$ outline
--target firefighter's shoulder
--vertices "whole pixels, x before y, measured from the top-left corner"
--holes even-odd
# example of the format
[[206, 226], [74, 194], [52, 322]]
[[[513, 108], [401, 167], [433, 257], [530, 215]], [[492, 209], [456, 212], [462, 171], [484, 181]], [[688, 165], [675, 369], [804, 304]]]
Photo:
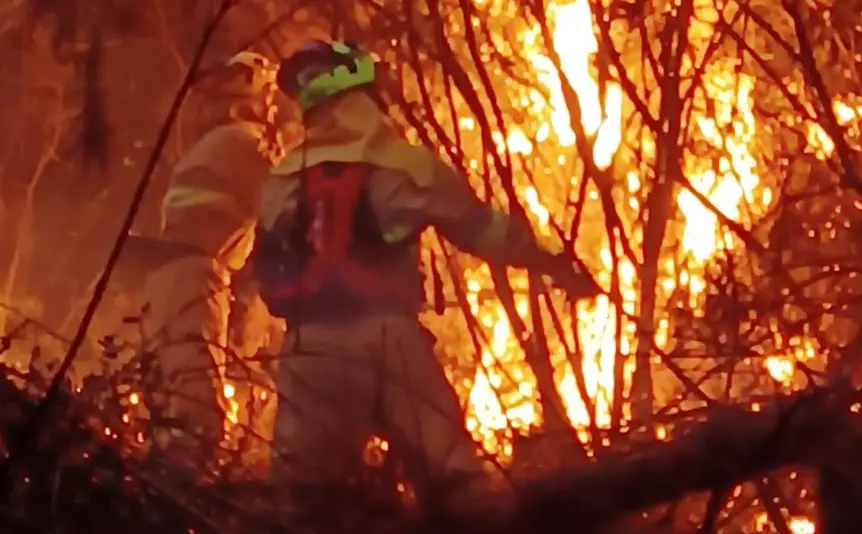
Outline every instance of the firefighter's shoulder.
[[256, 170], [263, 174], [268, 173], [269, 163], [259, 150], [259, 141], [264, 132], [263, 125], [250, 122], [235, 122], [219, 126], [207, 132], [187, 153], [178, 163], [174, 170], [176, 174], [197, 168], [208, 168], [218, 174], [233, 175], [235, 171], [242, 172], [252, 172]]

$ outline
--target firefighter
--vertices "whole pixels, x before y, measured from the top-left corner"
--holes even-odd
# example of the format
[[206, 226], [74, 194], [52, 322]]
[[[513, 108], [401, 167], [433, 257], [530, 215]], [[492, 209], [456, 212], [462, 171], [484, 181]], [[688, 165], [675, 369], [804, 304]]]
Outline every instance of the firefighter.
[[[206, 99], [215, 124], [185, 155], [176, 166], [162, 204], [162, 227], [157, 242], [168, 258], [150, 273], [144, 284], [144, 298], [147, 308], [144, 318], [145, 331], [160, 373], [153, 404], [176, 425], [156, 436], [158, 444], [164, 447], [181, 444], [181, 449], [215, 448], [225, 436], [225, 400], [221, 381], [227, 361], [228, 329], [232, 297], [230, 288], [232, 277], [244, 268], [252, 248], [261, 187], [275, 161], [281, 157], [281, 140], [275, 122], [275, 66], [264, 57], [255, 53], [242, 52], [212, 72], [201, 82], [201, 92]], [[208, 458], [211, 453], [203, 451], [196, 456]]]
[[462, 407], [433, 352], [434, 338], [417, 320], [424, 294], [419, 262], [419, 236], [430, 226], [462, 250], [494, 264], [530, 268], [549, 275], [575, 299], [594, 297], [600, 290], [590, 275], [579, 269], [572, 255], [555, 255], [538, 245], [529, 227], [479, 201], [466, 180], [425, 148], [410, 145], [388, 121], [374, 92], [377, 65], [371, 57], [347, 43], [312, 41], [281, 63], [277, 80], [280, 88], [295, 99], [303, 113], [304, 139], [265, 182], [255, 255], [263, 297], [273, 314], [286, 318], [288, 329], [279, 366], [278, 386], [281, 393], [276, 425], [276, 445], [290, 483], [310, 487], [335, 484], [351, 470], [356, 452], [374, 428], [412, 452], [419, 452], [428, 470], [445, 478], [489, 474], [465, 428]]

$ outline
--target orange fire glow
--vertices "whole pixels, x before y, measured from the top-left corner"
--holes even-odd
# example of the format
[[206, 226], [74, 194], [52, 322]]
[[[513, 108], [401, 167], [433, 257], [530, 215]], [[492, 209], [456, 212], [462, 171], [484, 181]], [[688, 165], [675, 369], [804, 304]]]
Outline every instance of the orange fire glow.
[[[761, 177], [755, 142], [758, 126], [754, 112], [753, 92], [757, 79], [719, 62], [704, 72], [703, 89], [694, 100], [695, 134], [708, 150], [698, 154], [685, 152], [681, 167], [692, 188], [725, 217], [746, 227], [763, 216], [773, 203], [775, 192]], [[551, 358], [556, 370], [556, 383], [572, 425], [579, 430], [590, 424], [606, 428], [611, 422], [615, 359], [623, 359], [624, 391], [628, 391], [636, 342], [635, 324], [624, 317], [637, 315], [640, 302], [638, 269], [620, 253], [616, 270], [623, 298], [623, 325], [618, 339], [614, 305], [606, 298], [578, 304], [575, 314], [560, 314], [566, 340], [551, 335]], [[483, 297], [492, 285], [489, 270], [484, 266], [466, 271], [469, 306], [490, 340], [484, 348], [474, 376], [466, 381], [467, 427], [484, 447], [506, 461], [512, 453], [512, 432], [529, 432], [543, 423], [534, 379], [500, 302]], [[616, 206], [624, 219], [633, 220], [641, 207], [637, 195], [650, 175], [616, 159], [625, 139], [623, 119], [626, 102], [621, 86], [612, 82], [601, 88], [591, 59], [600, 50], [588, 0], [551, 4], [547, 14], [554, 25], [553, 46], [561, 58], [561, 68], [579, 98], [583, 131], [593, 140], [593, 160], [598, 169], [611, 169], [629, 195]], [[655, 345], [663, 349], [670, 341], [670, 323], [664, 306], [673, 291], [683, 287], [690, 296], [689, 306], [697, 316], [703, 309], [706, 286], [705, 271], [718, 252], [740, 248], [740, 241], [699, 198], [683, 186], [675, 193], [678, 212], [671, 238], [674, 251], [661, 260]], [[548, 95], [547, 99], [535, 92], [520, 101], [533, 121], [497, 135], [498, 149], [527, 157], [550, 146], [560, 165], [570, 161], [575, 140], [558, 73], [551, 60], [540, 52], [538, 27], [523, 32], [519, 44]], [[813, 340], [802, 337], [784, 339], [776, 332], [776, 353], [764, 359], [764, 369], [776, 382], [789, 386], [796, 375], [796, 363], [817, 357], [819, 348]], [[565, 210], [562, 197], [543, 191], [542, 184], [526, 184], [518, 190], [540, 238], [552, 237], [551, 225]], [[718, 16], [710, 2], [697, 2], [698, 22], [689, 27], [691, 46], [703, 48], [712, 36]], [[583, 252], [599, 282], [608, 289], [615, 273], [610, 246], [606, 238], [599, 248]], [[579, 340], [588, 397], [595, 406], [595, 421], [577, 388], [573, 370], [566, 358], [566, 347], [573, 348], [575, 334]], [[528, 281], [524, 273], [509, 272], [518, 314], [527, 319], [531, 310], [524, 294]], [[808, 126], [809, 149], [825, 158], [835, 148], [822, 128], [813, 123]], [[836, 102], [835, 111], [844, 126], [862, 117], [862, 107]], [[795, 534], [814, 533], [813, 522], [797, 517], [791, 525]], [[655, 141], [646, 136], [638, 141], [646, 159], [655, 157]], [[458, 123], [465, 133], [475, 129], [475, 120], [464, 117]], [[667, 428], [657, 427], [657, 439], [667, 439]], [[637, 231], [630, 232], [636, 242], [643, 236]], [[485, 8], [490, 0], [474, 1]], [[688, 57], [682, 68], [692, 69]]]

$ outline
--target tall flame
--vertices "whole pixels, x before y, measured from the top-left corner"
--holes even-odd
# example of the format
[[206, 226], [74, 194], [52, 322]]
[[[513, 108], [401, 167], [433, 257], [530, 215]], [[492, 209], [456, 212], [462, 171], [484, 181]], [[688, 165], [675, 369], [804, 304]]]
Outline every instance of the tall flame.
[[[719, 65], [704, 72], [703, 91], [695, 100], [697, 133], [708, 148], [708, 155], [684, 153], [683, 171], [692, 188], [726, 218], [747, 225], [763, 214], [773, 201], [773, 191], [762, 182], [754, 153], [757, 128], [753, 107], [754, 78]], [[483, 267], [466, 272], [469, 303], [491, 340], [482, 352], [480, 365], [469, 385], [467, 426], [488, 450], [506, 457], [511, 453], [511, 430], [525, 431], [542, 424], [534, 380], [499, 302], [479, 299], [483, 289], [491, 285], [489, 271]], [[576, 332], [582, 355], [581, 371], [586, 381], [586, 392], [595, 408], [594, 417], [584, 402], [566, 353], [575, 341], [569, 334], [554, 340], [549, 348], [556, 371], [556, 382], [571, 423], [578, 429], [590, 424], [605, 427], [611, 424], [615, 359], [624, 359], [623, 390], [627, 392], [633, 364], [628, 357], [635, 348], [635, 325], [624, 318], [618, 339], [615, 306], [604, 296], [594, 302], [578, 304], [575, 317], [561, 316], [564, 332]], [[593, 159], [599, 169], [609, 169], [622, 142], [623, 90], [613, 81], [600, 88], [591, 60], [599, 50], [589, 0], [550, 5], [547, 17], [554, 22], [553, 45], [560, 58], [561, 69], [579, 98], [582, 130], [593, 140]], [[697, 312], [702, 307], [706, 267], [718, 251], [736, 248], [740, 243], [711, 210], [693, 192], [681, 187], [676, 197], [681, 226], [678, 257], [663, 257], [658, 303], [663, 303], [678, 286], [682, 286], [693, 296], [689, 305]], [[533, 94], [523, 102], [539, 123], [531, 133], [515, 127], [504, 136], [497, 136], [500, 150], [527, 155], [535, 151], [534, 143], [552, 143], [558, 150], [560, 163], [576, 139], [562, 89], [560, 75], [550, 58], [538, 52], [539, 27], [523, 32], [520, 43], [548, 97]], [[778, 382], [789, 383], [795, 374], [795, 360], [811, 357], [816, 348], [810, 340], [795, 338], [782, 344], [790, 348], [765, 360], [765, 368]], [[518, 191], [540, 235], [551, 235], [550, 222], [563, 208], [559, 199], [542, 198], [541, 191], [531, 185]], [[624, 315], [637, 313], [639, 280], [636, 268], [619, 252], [616, 265]], [[698, 23], [690, 27], [690, 40], [696, 47], [709, 41], [717, 15], [711, 4], [698, 3]], [[601, 284], [608, 288], [615, 273], [610, 246], [605, 239], [592, 265]], [[628, 169], [624, 177], [630, 199], [617, 208], [629, 216], [641, 207], [635, 197], [645, 182], [638, 169]], [[824, 152], [829, 149], [829, 136], [811, 126], [812, 147]], [[668, 342], [668, 319], [659, 317], [654, 341], [660, 348]], [[646, 158], [655, 157], [655, 142], [647, 137], [640, 141]], [[526, 319], [529, 308], [526, 297], [516, 294], [517, 312]], [[514, 273], [509, 276], [514, 287], [527, 287], [524, 273]], [[848, 106], [837, 108], [840, 117], [850, 117], [854, 111]], [[459, 126], [468, 131], [476, 124], [463, 118]]]
[[[761, 178], [755, 144], [757, 129], [753, 100], [755, 78], [720, 63], [704, 70], [702, 91], [695, 98], [694, 120], [703, 150], [683, 153], [682, 169], [691, 190], [680, 186], [675, 199], [679, 212], [676, 252], [662, 259], [658, 292], [659, 314], [654, 343], [663, 348], [669, 339], [669, 325], [660, 308], [679, 286], [692, 296], [688, 304], [697, 315], [702, 311], [706, 286], [705, 271], [718, 251], [739, 248], [739, 241], [722, 223], [714, 211], [744, 226], [755, 222], [772, 205], [774, 192]], [[517, 127], [497, 137], [499, 150], [529, 156], [539, 144], [555, 147], [560, 165], [577, 140], [560, 81], [564, 74], [579, 99], [581, 127], [593, 143], [593, 161], [600, 170], [610, 169], [622, 143], [624, 94], [619, 84], [611, 82], [600, 88], [592, 62], [599, 49], [589, 0], [575, 0], [548, 6], [548, 17], [553, 23], [553, 48], [560, 57], [561, 74], [548, 56], [538, 53], [539, 27], [522, 33], [520, 45], [549, 97], [545, 98], [534, 91], [522, 103], [534, 117], [533, 132]], [[549, 345], [557, 385], [570, 422], [587, 441], [586, 426], [608, 427], [611, 423], [616, 358], [623, 359], [623, 391], [627, 393], [633, 365], [630, 357], [635, 347], [635, 324], [624, 317], [637, 314], [639, 281], [637, 270], [620, 250], [612, 252], [606, 238], [590, 263], [600, 283], [607, 288], [616, 274], [622, 296], [623, 320], [618, 337], [616, 308], [606, 297], [578, 304], [574, 316], [562, 315], [564, 339], [552, 338]], [[485, 266], [466, 272], [469, 307], [491, 340], [481, 353], [481, 364], [468, 384], [467, 427], [487, 450], [506, 460], [512, 453], [512, 431], [526, 432], [542, 423], [542, 415], [537, 403], [535, 382], [500, 302], [479, 298], [491, 284], [489, 270]], [[775, 381], [789, 387], [796, 377], [796, 362], [813, 359], [819, 350], [815, 341], [804, 337], [783, 338], [776, 330], [776, 353], [764, 359], [764, 368]], [[565, 210], [560, 198], [543, 198], [542, 189], [529, 184], [518, 191], [540, 236], [550, 236], [553, 219]], [[705, 49], [720, 16], [711, 2], [696, 2], [697, 20], [689, 29], [689, 42], [696, 48]], [[645, 180], [642, 169], [630, 168], [620, 172], [615, 167], [610, 173], [623, 180], [628, 197], [616, 208], [632, 221], [641, 207], [637, 198]], [[808, 124], [809, 150], [823, 158], [831, 156], [835, 145], [820, 125]], [[522, 292], [528, 284], [524, 273], [510, 273], [518, 314], [527, 319], [529, 304]], [[835, 112], [843, 126], [860, 121], [862, 107], [836, 101]], [[581, 392], [566, 353], [574, 344], [576, 335], [582, 355], [579, 371], [587, 384]], [[793, 534], [814, 534], [815, 528], [811, 520], [796, 517], [789, 523]], [[655, 142], [648, 135], [640, 140], [640, 149], [647, 160], [655, 157]], [[459, 125], [468, 131], [476, 124], [464, 118]], [[667, 439], [667, 428], [656, 429], [658, 439]], [[643, 238], [638, 231], [631, 232], [635, 240]], [[688, 57], [684, 69], [694, 69]], [[582, 394], [589, 396], [590, 412]]]

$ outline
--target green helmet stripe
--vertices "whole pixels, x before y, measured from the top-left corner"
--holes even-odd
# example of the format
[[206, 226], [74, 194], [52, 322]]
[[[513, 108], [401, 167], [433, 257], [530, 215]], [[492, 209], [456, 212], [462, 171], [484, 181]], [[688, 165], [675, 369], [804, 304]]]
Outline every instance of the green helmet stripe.
[[[355, 65], [355, 72], [351, 72], [345, 65], [335, 66], [332, 71], [315, 77], [308, 81], [299, 91], [296, 98], [301, 108], [306, 111], [328, 98], [344, 91], [357, 87], [370, 84], [375, 81], [375, 61], [369, 56], [363, 55], [354, 59]], [[334, 42], [331, 47], [337, 54], [350, 55], [354, 50], [342, 42]]]

